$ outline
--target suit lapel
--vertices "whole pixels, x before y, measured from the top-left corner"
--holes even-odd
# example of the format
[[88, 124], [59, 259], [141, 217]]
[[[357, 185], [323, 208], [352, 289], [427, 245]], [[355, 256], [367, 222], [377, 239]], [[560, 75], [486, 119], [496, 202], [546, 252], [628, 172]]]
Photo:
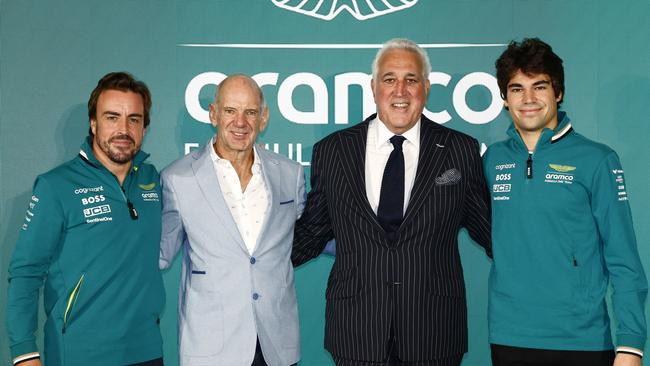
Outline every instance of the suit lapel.
[[403, 226], [411, 219], [425, 201], [428, 194], [435, 184], [435, 177], [440, 176], [440, 171], [448, 154], [448, 149], [446, 146], [449, 135], [447, 131], [422, 115], [421, 124], [420, 149], [416, 174], [414, 183], [409, 202], [402, 225]]
[[211, 139], [204, 149], [197, 153], [196, 159], [192, 164], [194, 175], [198, 185], [205, 200], [211, 208], [215, 215], [215, 218], [205, 218], [214, 220], [215, 224], [221, 222], [223, 226], [236, 242], [247, 252], [245, 244], [225, 200], [216, 175], [209, 149], [212, 149]]
[[360, 207], [368, 220], [376, 225], [378, 230], [383, 230], [377, 220], [376, 214], [373, 211], [367, 198], [365, 178], [365, 161], [367, 137], [369, 122], [377, 117], [375, 113], [354, 128], [349, 129], [344, 132], [340, 138], [344, 141], [340, 144], [342, 151], [341, 158], [344, 174], [350, 183], [353, 197], [356, 199], [358, 207]]
[[275, 203], [278, 197], [282, 197], [278, 187], [283, 187], [283, 176], [279, 168], [279, 161], [271, 156], [268, 156], [263, 149], [254, 148], [257, 149], [262, 168], [262, 177], [268, 193], [268, 208], [265, 215], [263, 224], [261, 229], [254, 249], [254, 253], [258, 252], [261, 248], [259, 247], [265, 242], [261, 239], [268, 237], [266, 233], [270, 221], [270, 217], [274, 212]]

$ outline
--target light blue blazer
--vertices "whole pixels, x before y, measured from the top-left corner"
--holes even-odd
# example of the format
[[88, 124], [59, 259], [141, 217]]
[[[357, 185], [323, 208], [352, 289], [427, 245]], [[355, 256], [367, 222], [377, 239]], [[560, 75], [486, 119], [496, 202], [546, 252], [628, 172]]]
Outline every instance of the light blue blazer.
[[257, 146], [255, 148], [261, 161], [263, 178], [269, 193], [269, 209], [253, 254], [250, 255], [222, 195], [209, 150], [213, 147], [210, 141], [204, 148], [195, 151], [176, 161], [162, 171], [163, 202], [160, 265], [162, 269], [169, 267], [178, 251], [182, 248], [182, 265], [178, 311], [179, 356], [181, 366], [251, 365], [258, 336], [264, 357], [269, 366], [285, 366], [298, 362], [300, 356], [298, 312], [295, 293], [293, 268], [290, 259], [295, 221], [301, 215], [305, 201], [305, 186], [303, 169], [300, 164]]

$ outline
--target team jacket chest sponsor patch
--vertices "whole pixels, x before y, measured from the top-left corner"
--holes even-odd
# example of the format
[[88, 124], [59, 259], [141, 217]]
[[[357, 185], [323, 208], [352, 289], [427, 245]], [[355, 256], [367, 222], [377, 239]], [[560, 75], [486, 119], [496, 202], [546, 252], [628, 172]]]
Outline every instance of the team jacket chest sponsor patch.
[[143, 201], [154, 202], [158, 202], [160, 199], [159, 194], [155, 191], [154, 190], [157, 185], [156, 181], [148, 184], [139, 184], [138, 187], [142, 190], [141, 195]]
[[559, 184], [573, 184], [574, 178], [574, 172], [577, 168], [575, 166], [556, 164], [550, 163], [552, 164], [548, 164], [548, 168], [545, 174], [544, 179], [544, 183]]
[[501, 163], [494, 166], [494, 182], [492, 185], [492, 196], [494, 201], [505, 201], [510, 200], [510, 193], [512, 189], [512, 170], [516, 168], [516, 163], [512, 162], [506, 163]]
[[75, 200], [78, 200], [81, 205], [81, 212], [86, 223], [91, 224], [113, 221], [113, 217], [111, 216], [112, 210], [111, 206], [108, 202], [108, 198], [102, 184], [98, 186], [90, 187], [75, 187], [73, 190]]

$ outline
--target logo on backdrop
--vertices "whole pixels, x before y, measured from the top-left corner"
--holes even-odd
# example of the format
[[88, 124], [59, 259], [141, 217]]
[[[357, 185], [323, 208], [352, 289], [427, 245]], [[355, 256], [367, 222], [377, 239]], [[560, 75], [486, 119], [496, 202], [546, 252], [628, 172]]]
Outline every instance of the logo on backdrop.
[[272, 3], [278, 7], [291, 11], [323, 20], [330, 21], [343, 12], [347, 12], [355, 18], [359, 20], [365, 20], [381, 16], [409, 8], [416, 4], [419, 0], [339, 0], [306, 0], [302, 1], [288, 0], [272, 0]]

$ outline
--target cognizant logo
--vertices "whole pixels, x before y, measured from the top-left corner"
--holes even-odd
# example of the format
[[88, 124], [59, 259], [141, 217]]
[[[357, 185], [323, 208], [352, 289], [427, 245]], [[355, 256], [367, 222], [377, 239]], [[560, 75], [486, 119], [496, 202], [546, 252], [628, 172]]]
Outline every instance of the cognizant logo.
[[[330, 120], [329, 112], [330, 104], [328, 86], [321, 76], [308, 72], [300, 72], [281, 77], [278, 72], [264, 72], [251, 76], [261, 87], [272, 86], [277, 88], [277, 106], [284, 119], [297, 124], [328, 124]], [[473, 72], [462, 76], [452, 84], [452, 75], [436, 71], [429, 74], [430, 85], [450, 89], [454, 111], [464, 120], [472, 124], [485, 124], [495, 120], [504, 106], [495, 77], [485, 72]], [[371, 75], [360, 72], [347, 72], [335, 75], [333, 89], [334, 87], [334, 114], [333, 123], [338, 124], [348, 124], [349, 94], [351, 87], [361, 87], [363, 118], [375, 112], [376, 108], [370, 85]], [[225, 74], [218, 72], [204, 72], [191, 79], [187, 85], [185, 92], [185, 106], [190, 116], [199, 122], [210, 123], [208, 110], [201, 106], [199, 96], [202, 89], [209, 85], [217, 85], [226, 78]], [[490, 94], [490, 101], [488, 107], [482, 110], [473, 110], [466, 101], [466, 94], [474, 87], [486, 88]], [[301, 110], [296, 107], [292, 99], [295, 89], [308, 87], [313, 94], [313, 106]], [[432, 111], [425, 109], [424, 114], [430, 119], [441, 124], [448, 122], [453, 118], [447, 109]]]
[[366, 20], [409, 8], [416, 4], [420, 0], [400, 0], [396, 1], [376, 0], [304, 0], [300, 1], [292, 0], [271, 0], [274, 5], [283, 9], [327, 21], [329, 21], [333, 19], [343, 12], [347, 12], [355, 18], [359, 20]]

